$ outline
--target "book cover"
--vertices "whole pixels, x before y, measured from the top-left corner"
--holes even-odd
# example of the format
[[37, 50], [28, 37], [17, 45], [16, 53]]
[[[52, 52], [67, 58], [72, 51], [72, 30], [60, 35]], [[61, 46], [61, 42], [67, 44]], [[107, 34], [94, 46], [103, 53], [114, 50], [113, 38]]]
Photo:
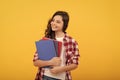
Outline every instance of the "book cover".
[[56, 53], [57, 55], [56, 50], [54, 45], [54, 41], [52, 40], [42, 40], [34, 42], [36, 43], [36, 46], [38, 54], [39, 59], [44, 60], [48, 60], [52, 59], [52, 58], [57, 56]]

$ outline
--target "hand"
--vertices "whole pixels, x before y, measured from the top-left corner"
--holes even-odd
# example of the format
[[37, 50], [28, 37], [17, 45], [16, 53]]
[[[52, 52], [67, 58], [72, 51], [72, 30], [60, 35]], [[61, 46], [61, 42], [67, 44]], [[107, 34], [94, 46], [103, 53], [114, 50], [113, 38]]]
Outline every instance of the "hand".
[[55, 66], [57, 67], [54, 67], [51, 69], [50, 70], [51, 73], [56, 74], [63, 72], [63, 67], [59, 66]]
[[59, 66], [61, 63], [61, 59], [58, 57], [53, 57], [50, 61], [50, 62], [52, 65], [53, 66]]

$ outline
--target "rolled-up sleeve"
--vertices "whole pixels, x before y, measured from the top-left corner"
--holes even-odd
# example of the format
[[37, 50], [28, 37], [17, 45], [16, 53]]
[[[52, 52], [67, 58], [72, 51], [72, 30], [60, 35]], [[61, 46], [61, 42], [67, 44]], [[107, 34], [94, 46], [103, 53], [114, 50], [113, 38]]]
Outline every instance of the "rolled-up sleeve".
[[38, 56], [38, 55], [37, 51], [36, 51], [33, 58], [33, 62], [39, 59]]
[[73, 47], [71, 59], [71, 63], [77, 64], [78, 66], [79, 62], [79, 59], [80, 55], [78, 45], [79, 44], [75, 41], [74, 43], [73, 41]]

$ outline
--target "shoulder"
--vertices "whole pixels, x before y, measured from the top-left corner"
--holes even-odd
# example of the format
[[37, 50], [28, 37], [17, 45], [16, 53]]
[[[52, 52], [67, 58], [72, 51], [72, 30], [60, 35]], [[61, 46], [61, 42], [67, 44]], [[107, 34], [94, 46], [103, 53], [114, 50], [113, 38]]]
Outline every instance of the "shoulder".
[[77, 44], [78, 44], [76, 40], [72, 37], [70, 35], [66, 34], [65, 38], [67, 42], [71, 42]]

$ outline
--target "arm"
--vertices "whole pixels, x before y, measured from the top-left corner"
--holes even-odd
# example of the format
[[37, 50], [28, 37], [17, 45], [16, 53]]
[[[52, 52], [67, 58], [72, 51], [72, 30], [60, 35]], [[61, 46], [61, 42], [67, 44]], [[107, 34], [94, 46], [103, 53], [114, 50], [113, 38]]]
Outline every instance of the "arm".
[[62, 66], [57, 66], [51, 69], [50, 71], [54, 74], [55, 74], [63, 72], [70, 71], [75, 69], [79, 66], [76, 64], [69, 64], [71, 65], [64, 66], [60, 67]]
[[34, 55], [33, 62], [34, 66], [38, 67], [51, 66], [56, 66], [60, 65], [61, 61], [62, 60], [58, 57], [54, 57], [50, 60], [47, 61], [41, 60], [38, 58], [38, 53], [36, 51]]
[[53, 57], [52, 59], [47, 61], [42, 60], [38, 60], [40, 59], [34, 61], [33, 64], [34, 62], [34, 66], [38, 67], [51, 66], [56, 66], [60, 65], [61, 61], [59, 57]]
[[34, 66], [38, 67], [49, 66], [53, 64], [49, 62], [51, 61], [49, 61], [37, 60], [33, 62]]
[[68, 71], [70, 71], [75, 69], [79, 66], [76, 64], [71, 64], [67, 66], [63, 66], [62, 69], [63, 72]]

